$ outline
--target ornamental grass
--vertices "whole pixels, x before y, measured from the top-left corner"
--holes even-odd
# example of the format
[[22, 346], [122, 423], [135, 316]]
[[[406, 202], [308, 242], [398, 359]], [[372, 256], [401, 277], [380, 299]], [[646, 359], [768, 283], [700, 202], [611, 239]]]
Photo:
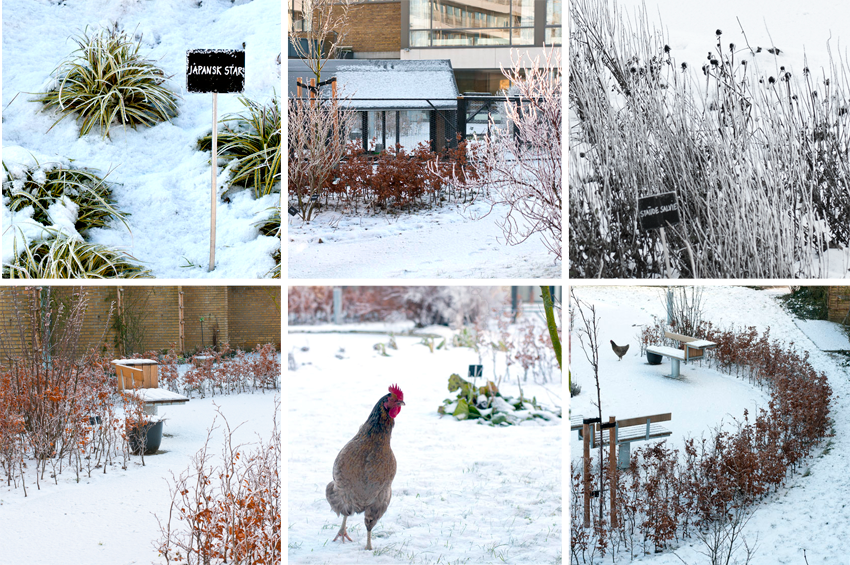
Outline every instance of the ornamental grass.
[[165, 86], [167, 77], [159, 67], [139, 55], [141, 41], [115, 29], [105, 29], [91, 36], [86, 32], [74, 39], [78, 46], [75, 56], [61, 64], [53, 73], [55, 80], [54, 86], [34, 99], [49, 108], [57, 108], [61, 116], [53, 125], [72, 115], [81, 120], [80, 136], [90, 133], [98, 125], [104, 137], [108, 137], [111, 124], [117, 122], [126, 126], [152, 126], [177, 116], [177, 96]]

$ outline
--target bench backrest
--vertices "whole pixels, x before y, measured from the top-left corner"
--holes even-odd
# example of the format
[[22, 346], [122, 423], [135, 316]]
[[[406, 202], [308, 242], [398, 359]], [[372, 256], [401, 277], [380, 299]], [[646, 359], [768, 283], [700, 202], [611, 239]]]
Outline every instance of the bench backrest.
[[118, 390], [146, 388], [158, 388], [158, 366], [153, 364], [138, 365], [138, 368], [120, 364], [113, 362], [116, 372], [118, 380]]
[[639, 425], [646, 425], [648, 420], [651, 423], [657, 423], [665, 421], [671, 421], [672, 417], [671, 413], [666, 413], [664, 414], [658, 414], [647, 416], [618, 420], [617, 423], [620, 428]]
[[685, 343], [698, 340], [697, 338], [680, 334], [673, 333], [671, 332], [665, 331], [665, 338], [672, 339], [681, 342]]

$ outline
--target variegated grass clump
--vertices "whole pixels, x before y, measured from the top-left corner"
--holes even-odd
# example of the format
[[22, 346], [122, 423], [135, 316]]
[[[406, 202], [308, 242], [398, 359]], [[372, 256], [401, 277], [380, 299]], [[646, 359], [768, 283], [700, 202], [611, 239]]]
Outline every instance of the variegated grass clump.
[[[229, 161], [226, 169], [230, 174], [229, 184], [242, 186], [252, 189], [257, 198], [276, 192], [280, 192], [281, 168], [281, 116], [277, 97], [264, 105], [240, 96], [240, 101], [247, 108], [244, 112], [224, 116], [221, 121], [223, 128], [218, 134], [218, 156]], [[198, 140], [199, 150], [211, 150], [211, 133]]]
[[153, 63], [141, 57], [138, 53], [142, 42], [121, 31], [105, 29], [89, 36], [87, 32], [73, 39], [78, 44], [77, 55], [61, 64], [53, 73], [55, 80], [54, 86], [34, 99], [49, 108], [57, 108], [61, 115], [54, 126], [71, 114], [81, 119], [80, 135], [89, 134], [98, 125], [103, 136], [109, 136], [110, 127], [115, 121], [126, 126], [152, 126], [177, 115], [177, 97], [165, 86], [166, 78], [164, 72]]
[[57, 164], [36, 165], [15, 177], [3, 161], [7, 179], [3, 184], [3, 192], [7, 197], [7, 205], [11, 211], [16, 212], [30, 205], [34, 209], [33, 220], [48, 226], [52, 223], [48, 213], [48, 208], [64, 196], [79, 206], [75, 229], [83, 234], [92, 228], [104, 228], [115, 218], [126, 225], [126, 215], [116, 209], [110, 184], [92, 170], [68, 167]]
[[[282, 233], [281, 228], [281, 206], [272, 207], [272, 216], [255, 224], [260, 228], [260, 233], [267, 236], [280, 238]], [[272, 256], [276, 261], [276, 266], [271, 270], [270, 274], [271, 278], [281, 278], [281, 250], [279, 250]]]
[[3, 278], [42, 279], [72, 279], [141, 278], [147, 278], [152, 276], [149, 270], [133, 262], [134, 258], [123, 252], [83, 241], [54, 230], [54, 237], [47, 240], [31, 242], [16, 258], [13, 264], [3, 266]]

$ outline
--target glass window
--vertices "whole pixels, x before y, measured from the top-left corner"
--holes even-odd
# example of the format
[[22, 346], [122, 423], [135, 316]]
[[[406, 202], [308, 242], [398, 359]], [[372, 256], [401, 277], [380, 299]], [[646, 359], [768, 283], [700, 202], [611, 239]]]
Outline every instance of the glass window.
[[410, 0], [410, 29], [429, 29], [431, 25], [429, 9], [430, 0]]
[[561, 0], [547, 0], [546, 21], [546, 25], [562, 25], [562, 4]]
[[505, 2], [473, 2], [454, 0], [432, 0], [433, 29], [456, 28], [491, 28], [496, 27], [503, 28], [509, 26], [509, 4]]
[[562, 45], [562, 28], [558, 27], [548, 27], [545, 31], [545, 42], [547, 46], [554, 45]]
[[407, 110], [400, 112], [399, 121], [399, 140], [402, 147], [407, 151], [411, 151], [420, 143], [425, 142], [430, 143], [430, 112], [426, 110]]
[[429, 47], [431, 43], [431, 32], [427, 31], [410, 31], [410, 47]]
[[515, 45], [533, 45], [534, 41], [534, 28], [522, 28], [520, 29], [512, 29], [512, 43]]
[[512, 27], [534, 27], [534, 0], [513, 0], [511, 11]]

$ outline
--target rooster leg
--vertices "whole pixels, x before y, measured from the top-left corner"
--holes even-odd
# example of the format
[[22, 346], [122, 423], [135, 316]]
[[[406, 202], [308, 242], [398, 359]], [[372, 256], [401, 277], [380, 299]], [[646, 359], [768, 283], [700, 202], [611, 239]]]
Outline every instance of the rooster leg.
[[366, 550], [372, 550], [371, 541], [371, 530], [367, 530], [367, 539]]
[[349, 541], [353, 541], [347, 533], [346, 526], [347, 516], [343, 516], [343, 522], [340, 529], [337, 534], [333, 541], [337, 541], [338, 538], [342, 538], [342, 543], [344, 543], [346, 539]]

